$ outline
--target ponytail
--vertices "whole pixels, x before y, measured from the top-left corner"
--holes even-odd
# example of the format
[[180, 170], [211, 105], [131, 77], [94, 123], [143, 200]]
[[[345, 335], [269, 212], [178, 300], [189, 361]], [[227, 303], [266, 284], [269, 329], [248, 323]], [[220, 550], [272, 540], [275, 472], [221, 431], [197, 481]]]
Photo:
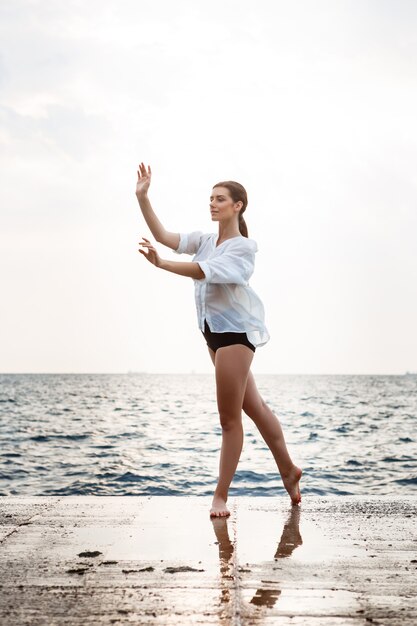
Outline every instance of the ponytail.
[[239, 218], [238, 222], [239, 228], [240, 233], [245, 237], [248, 237], [248, 231], [247, 226], [242, 213], [243, 213], [243, 211], [239, 213]]

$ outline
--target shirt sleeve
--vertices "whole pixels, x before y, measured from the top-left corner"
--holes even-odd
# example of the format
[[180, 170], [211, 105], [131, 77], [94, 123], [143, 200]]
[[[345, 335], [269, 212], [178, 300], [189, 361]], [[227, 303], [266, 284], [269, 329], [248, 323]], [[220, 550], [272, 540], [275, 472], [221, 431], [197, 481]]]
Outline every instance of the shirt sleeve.
[[229, 283], [246, 285], [254, 271], [255, 258], [255, 254], [257, 247], [255, 242], [249, 243], [231, 247], [223, 253], [204, 261], [197, 261], [205, 275], [205, 278], [200, 280], [209, 283]]
[[180, 233], [180, 241], [178, 247], [174, 252], [178, 254], [186, 253], [184, 254], [194, 255], [198, 250], [201, 244], [201, 237], [204, 233], [201, 231], [195, 231], [188, 233]]

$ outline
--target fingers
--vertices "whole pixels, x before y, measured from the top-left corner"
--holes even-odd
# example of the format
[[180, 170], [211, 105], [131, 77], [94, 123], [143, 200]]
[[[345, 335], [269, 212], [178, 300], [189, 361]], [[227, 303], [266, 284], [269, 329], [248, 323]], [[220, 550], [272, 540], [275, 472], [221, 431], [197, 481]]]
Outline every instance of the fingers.
[[[146, 253], [140, 248], [137, 250], [140, 252], [149, 260], [154, 259], [155, 254], [157, 258], [157, 252], [153, 245], [151, 243], [147, 238], [142, 236], [143, 241], [138, 242], [140, 247], [141, 246], [147, 249], [147, 253]], [[151, 259], [150, 257], [151, 254]]]
[[139, 245], [148, 248], [148, 250], [152, 250], [156, 252], [156, 250], [149, 240], [148, 241], [146, 238], [142, 237], [142, 239], [145, 239], [147, 240], [146, 241], [139, 242]]
[[144, 237], [141, 238], [145, 241], [142, 241], [138, 242], [139, 245], [148, 249], [148, 251], [152, 251], [156, 253], [154, 254], [157, 254], [157, 252], [155, 248], [149, 240]]
[[138, 176], [138, 180], [142, 179], [140, 178], [142, 177], [151, 176], [151, 168], [149, 164], [148, 167], [148, 172], [143, 162], [142, 161], [139, 165], [139, 170], [137, 170]]

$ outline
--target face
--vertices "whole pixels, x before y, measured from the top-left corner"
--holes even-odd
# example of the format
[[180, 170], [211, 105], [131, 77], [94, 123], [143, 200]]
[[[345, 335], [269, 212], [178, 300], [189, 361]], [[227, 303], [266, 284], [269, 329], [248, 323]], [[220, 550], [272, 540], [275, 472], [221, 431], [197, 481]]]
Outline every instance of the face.
[[214, 187], [210, 197], [210, 205], [211, 217], [216, 220], [229, 219], [233, 218], [235, 216], [237, 217], [239, 212], [243, 205], [241, 201], [235, 203], [231, 197], [229, 190], [225, 187]]

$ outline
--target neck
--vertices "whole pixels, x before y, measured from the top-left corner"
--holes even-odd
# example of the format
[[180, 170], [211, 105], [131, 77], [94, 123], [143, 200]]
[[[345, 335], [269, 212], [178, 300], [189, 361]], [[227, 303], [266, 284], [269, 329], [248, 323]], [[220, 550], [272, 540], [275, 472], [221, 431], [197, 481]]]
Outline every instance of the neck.
[[235, 220], [228, 222], [219, 222], [219, 231], [218, 240], [228, 239], [228, 238], [236, 236], [241, 234], [239, 228], [238, 224]]

